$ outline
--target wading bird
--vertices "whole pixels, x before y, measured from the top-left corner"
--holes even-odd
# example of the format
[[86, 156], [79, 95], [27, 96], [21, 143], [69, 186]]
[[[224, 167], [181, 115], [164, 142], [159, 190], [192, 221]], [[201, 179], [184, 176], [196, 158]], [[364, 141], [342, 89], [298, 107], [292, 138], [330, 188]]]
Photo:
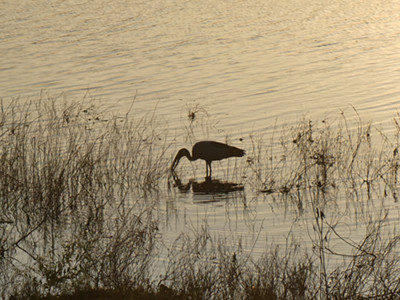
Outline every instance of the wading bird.
[[231, 157], [241, 157], [245, 154], [244, 150], [222, 143], [213, 141], [200, 141], [195, 144], [192, 149], [192, 156], [186, 148], [183, 148], [179, 150], [171, 166], [171, 171], [174, 171], [178, 164], [181, 158], [185, 156], [191, 161], [202, 159], [206, 161], [206, 176], [211, 177], [212, 170], [211, 165], [212, 161], [220, 160]]

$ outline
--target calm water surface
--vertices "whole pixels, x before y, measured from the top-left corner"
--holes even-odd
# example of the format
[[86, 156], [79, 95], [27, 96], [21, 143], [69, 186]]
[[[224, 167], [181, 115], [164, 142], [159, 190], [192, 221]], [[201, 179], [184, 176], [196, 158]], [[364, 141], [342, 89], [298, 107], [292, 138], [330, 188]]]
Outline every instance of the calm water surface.
[[80, 98], [88, 88], [92, 96], [102, 99], [108, 107], [124, 111], [137, 93], [137, 107], [138, 111], [151, 110], [157, 105], [159, 112], [164, 115], [172, 128], [179, 128], [179, 117], [186, 114], [186, 103], [196, 101], [217, 117], [222, 128], [231, 131], [240, 127], [243, 132], [257, 132], [269, 127], [275, 119], [286, 120], [307, 113], [318, 116], [352, 106], [379, 122], [391, 117], [398, 108], [400, 83], [400, 4], [396, 1], [373, 0], [369, 1], [313, 1], [309, 0], [293, 1], [181, 1], [72, 1], [6, 1], [0, 4], [0, 17], [2, 24], [0, 31], [0, 89], [2, 98], [36, 94], [43, 89], [56, 93], [64, 93]]
[[[272, 130], [275, 123], [289, 123], [305, 114], [320, 120], [343, 111], [352, 111], [354, 106], [361, 116], [384, 128], [394, 117], [400, 106], [400, 2], [392, 0], [317, 1], [305, 0], [188, 1], [184, 0], [125, 1], [119, 0], [69, 1], [15, 1], [5, 0], [0, 3], [0, 97], [7, 98], [38, 95], [42, 89], [55, 96], [63, 93], [69, 98], [81, 99], [87, 92], [100, 101], [104, 107], [118, 114], [126, 112], [135, 97], [134, 113], [141, 114], [156, 110], [166, 123], [178, 147], [191, 145], [187, 138], [187, 117], [190, 110], [207, 117], [218, 130], [197, 130], [195, 139], [223, 139], [227, 136], [236, 145], [246, 148], [250, 144], [238, 140], [250, 133], [261, 135]], [[284, 241], [298, 215], [289, 209], [257, 195], [247, 195], [245, 206], [241, 195], [219, 201], [196, 201], [196, 194], [179, 194], [180, 203], [166, 203], [169, 220], [176, 219], [179, 226], [196, 223], [207, 215], [209, 224], [216, 232], [231, 233], [242, 236], [254, 231], [264, 234], [250, 238], [264, 243], [266, 233]], [[347, 216], [346, 224], [351, 228], [353, 212]], [[262, 243], [255, 251], [263, 251]], [[299, 223], [299, 230], [304, 232], [303, 225]], [[175, 236], [175, 230], [166, 233]]]

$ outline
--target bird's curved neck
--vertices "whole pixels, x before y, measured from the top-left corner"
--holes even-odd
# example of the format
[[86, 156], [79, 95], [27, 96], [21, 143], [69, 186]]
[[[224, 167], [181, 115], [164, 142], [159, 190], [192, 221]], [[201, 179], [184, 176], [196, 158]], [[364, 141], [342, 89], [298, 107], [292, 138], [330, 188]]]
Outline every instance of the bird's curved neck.
[[189, 151], [185, 148], [184, 148], [179, 151], [178, 156], [182, 157], [186, 157], [188, 160], [193, 161], [197, 159], [198, 158], [193, 157]]
[[187, 157], [188, 160], [192, 161], [198, 159], [194, 157], [193, 157], [187, 149], [183, 148], [177, 153], [177, 154], [171, 166], [171, 170], [174, 170], [177, 166], [178, 165], [181, 158], [183, 157]]
[[186, 156], [188, 160], [193, 161], [197, 159], [198, 158], [193, 157], [190, 153], [188, 153], [184, 156]]

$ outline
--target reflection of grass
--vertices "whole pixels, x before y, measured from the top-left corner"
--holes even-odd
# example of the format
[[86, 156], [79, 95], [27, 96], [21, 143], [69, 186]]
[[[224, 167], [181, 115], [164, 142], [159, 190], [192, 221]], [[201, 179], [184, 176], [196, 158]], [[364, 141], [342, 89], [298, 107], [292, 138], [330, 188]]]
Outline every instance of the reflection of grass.
[[[242, 241], [225, 236], [213, 236], [206, 221], [200, 229], [182, 233], [169, 250], [163, 271], [153, 269], [153, 261], [164, 242], [159, 231], [158, 204], [168, 179], [169, 157], [165, 154], [169, 146], [153, 115], [136, 121], [129, 113], [121, 118], [107, 118], [86, 102], [78, 104], [41, 99], [37, 102], [21, 106], [16, 101], [0, 109], [0, 297], [7, 298], [11, 295], [16, 299], [52, 297], [91, 299], [329, 299], [398, 298], [400, 291], [400, 259], [396, 250], [399, 240], [397, 235], [387, 236], [383, 232], [388, 217], [384, 211], [369, 223], [364, 238], [359, 242], [342, 236], [337, 229], [341, 218], [332, 218], [328, 203], [337, 203], [342, 194], [349, 199], [365, 201], [390, 196], [397, 201], [397, 180], [400, 127], [395, 122], [395, 138], [388, 138], [378, 131], [380, 146], [374, 148], [372, 140], [376, 133], [369, 124], [363, 124], [358, 118], [352, 126], [345, 117], [336, 123], [303, 121], [274, 135], [267, 141], [251, 137], [247, 157], [236, 163], [227, 163], [226, 176], [230, 181], [245, 180], [245, 187], [264, 192], [275, 199], [279, 197], [301, 211], [308, 209], [313, 215], [312, 248], [307, 251], [295, 244], [265, 250], [261, 258], [256, 260], [242, 245]], [[197, 107], [188, 115], [190, 120], [189, 140], [193, 139], [197, 124], [203, 112]], [[331, 239], [339, 240], [350, 247], [349, 253], [337, 253], [330, 243]], [[342, 257], [346, 263], [331, 267], [327, 261], [328, 254]]]

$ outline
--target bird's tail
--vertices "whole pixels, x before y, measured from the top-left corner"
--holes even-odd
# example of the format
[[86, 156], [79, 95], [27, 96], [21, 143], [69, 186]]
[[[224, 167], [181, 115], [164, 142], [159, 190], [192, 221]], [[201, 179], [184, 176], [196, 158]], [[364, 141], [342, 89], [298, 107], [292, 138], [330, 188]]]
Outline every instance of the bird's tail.
[[230, 151], [231, 156], [237, 157], [241, 157], [245, 155], [245, 150], [244, 150], [231, 146]]

